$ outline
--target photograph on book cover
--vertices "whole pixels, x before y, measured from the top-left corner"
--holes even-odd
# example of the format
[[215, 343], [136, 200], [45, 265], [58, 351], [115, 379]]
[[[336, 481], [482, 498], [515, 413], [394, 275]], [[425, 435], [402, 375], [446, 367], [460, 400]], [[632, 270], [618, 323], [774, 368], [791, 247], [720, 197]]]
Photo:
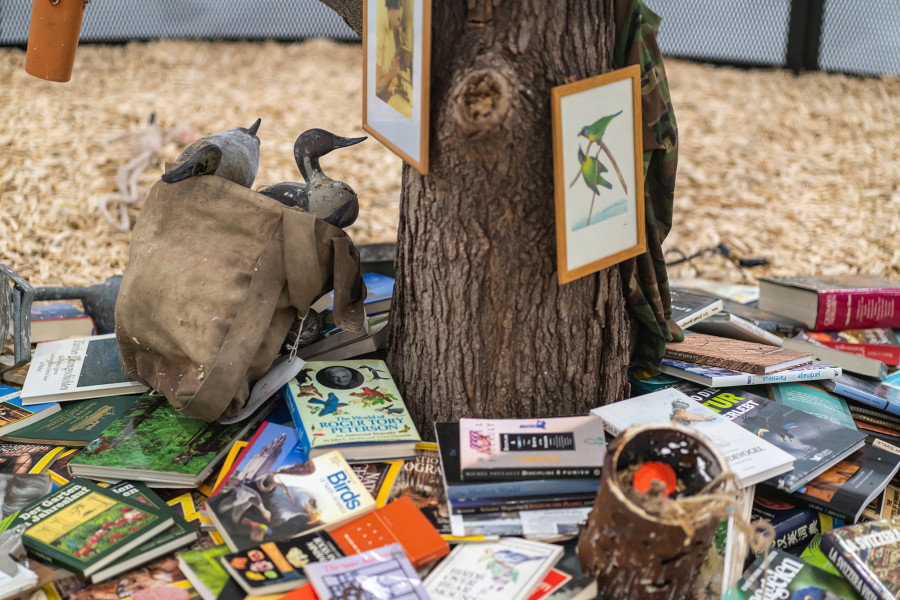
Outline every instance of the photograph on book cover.
[[557, 245], [558, 279], [560, 284], [569, 282], [642, 253], [645, 249], [643, 174], [640, 71], [636, 64], [627, 68], [552, 88], [553, 150]]
[[363, 75], [363, 128], [422, 174], [428, 173], [428, 142], [429, 118], [431, 0], [364, 0], [363, 5], [363, 45], [365, 52]]

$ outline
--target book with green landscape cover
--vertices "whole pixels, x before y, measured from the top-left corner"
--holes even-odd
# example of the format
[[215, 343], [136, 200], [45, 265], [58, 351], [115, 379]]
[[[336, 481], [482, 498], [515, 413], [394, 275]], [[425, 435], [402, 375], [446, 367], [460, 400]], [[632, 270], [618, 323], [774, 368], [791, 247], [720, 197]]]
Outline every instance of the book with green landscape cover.
[[[134, 549], [124, 556], [105, 568], [98, 571], [91, 576], [91, 581], [96, 583], [125, 572], [165, 554], [188, 545], [198, 538], [197, 530], [186, 522], [181, 516], [173, 513], [173, 523], [168, 529]], [[165, 514], [171, 511], [165, 502], [148, 487], [140, 482], [131, 482], [125, 481], [110, 486], [106, 489], [156, 509]]]
[[0, 439], [13, 442], [55, 444], [82, 448], [98, 437], [105, 427], [128, 409], [138, 397], [137, 395], [126, 395], [82, 400], [63, 403], [60, 410], [54, 414], [33, 424], [27, 425], [8, 435], [0, 429]]
[[386, 365], [382, 360], [363, 360], [329, 361], [313, 361], [306, 363], [300, 374], [289, 382], [287, 389], [287, 403], [295, 426], [310, 443], [309, 456], [313, 457], [338, 448], [349, 462], [364, 462], [410, 458], [415, 457], [415, 443], [421, 440], [414, 424]]
[[235, 424], [225, 425], [187, 416], [175, 410], [163, 396], [152, 390], [144, 394], [120, 417], [108, 425], [97, 439], [92, 442], [68, 464], [72, 475], [116, 482], [121, 479], [144, 481], [155, 487], [195, 487], [207, 477], [226, 454], [231, 443], [241, 438], [263, 418], [271, 408], [271, 403], [264, 405], [252, 418]]
[[133, 549], [169, 528], [173, 522], [172, 514], [122, 496], [83, 479], [76, 479], [22, 510], [13, 521], [13, 526], [24, 525], [22, 540], [29, 553], [43, 560], [70, 570], [82, 578], [86, 578], [117, 560]]
[[228, 555], [231, 551], [225, 544], [216, 546], [189, 550], [177, 553], [178, 567], [203, 600], [211, 600], [231, 598], [226, 588], [232, 587], [240, 594], [235, 598], [242, 598], [246, 595], [229, 575], [220, 561], [220, 557]]

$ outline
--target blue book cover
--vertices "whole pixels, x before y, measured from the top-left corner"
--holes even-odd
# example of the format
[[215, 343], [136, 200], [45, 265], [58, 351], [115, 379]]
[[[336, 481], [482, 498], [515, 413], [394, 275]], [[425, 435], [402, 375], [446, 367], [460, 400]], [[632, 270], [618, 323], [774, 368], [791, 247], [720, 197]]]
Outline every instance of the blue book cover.
[[0, 436], [9, 435], [15, 431], [31, 424], [35, 423], [60, 411], [60, 403], [52, 402], [23, 406], [20, 396], [20, 390], [6, 385], [0, 385]]
[[262, 424], [229, 478], [223, 487], [229, 489], [241, 483], [249, 483], [268, 473], [278, 472], [300, 464], [306, 463], [308, 459], [309, 445], [304, 436], [302, 440], [297, 430], [293, 427], [281, 425], [267, 420]]
[[814, 415], [850, 429], [857, 429], [845, 399], [818, 387], [804, 383], [781, 383], [771, 386], [770, 396], [775, 401], [789, 407]]
[[[900, 415], [900, 389], [886, 382], [875, 382], [845, 374], [835, 379], [824, 382], [822, 386], [834, 393], [894, 415]], [[897, 373], [888, 378], [895, 377]], [[895, 382], [900, 384], [900, 380]]]

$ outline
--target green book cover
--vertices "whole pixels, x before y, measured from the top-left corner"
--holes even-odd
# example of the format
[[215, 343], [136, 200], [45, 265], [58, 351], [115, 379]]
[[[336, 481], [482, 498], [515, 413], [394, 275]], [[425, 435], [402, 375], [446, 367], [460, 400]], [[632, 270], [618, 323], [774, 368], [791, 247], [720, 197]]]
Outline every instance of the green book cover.
[[757, 558], [751, 567], [746, 570], [738, 583], [723, 596], [721, 600], [756, 600], [771, 599], [800, 600], [860, 600], [859, 595], [846, 580], [808, 564], [798, 558], [777, 549], [772, 549]]
[[265, 416], [265, 411], [258, 412], [256, 417], [235, 424], [225, 425], [187, 416], [175, 410], [164, 396], [152, 391], [141, 395], [123, 415], [109, 424], [98, 438], [92, 442], [69, 463], [70, 472], [76, 476], [113, 480], [122, 479], [148, 481], [191, 488], [201, 482], [224, 455], [232, 442], [239, 438]]
[[846, 401], [842, 398], [816, 386], [806, 383], [782, 383], [769, 386], [769, 396], [773, 400], [794, 409], [800, 410], [838, 424], [851, 429], [857, 429]]
[[[94, 574], [91, 578], [92, 582], [99, 582], [115, 575], [151, 561], [163, 554], [188, 545], [198, 538], [197, 530], [186, 522], [181, 516], [173, 513], [173, 525], [150, 540], [140, 545], [108, 567]], [[106, 489], [156, 509], [163, 513], [171, 512], [165, 501], [143, 483], [125, 481], [108, 486]]]
[[312, 450], [351, 445], [421, 441], [410, 415], [384, 362], [379, 360], [348, 360], [344, 361], [313, 361], [306, 363], [300, 373], [289, 383], [288, 405], [296, 426], [304, 428]]
[[819, 533], [813, 539], [800, 555], [800, 558], [805, 562], [813, 566], [828, 572], [836, 576], [840, 576], [840, 573], [834, 565], [827, 558], [821, 549], [821, 541], [822, 537]]
[[104, 428], [130, 408], [139, 396], [135, 395], [124, 395], [62, 403], [59, 412], [34, 424], [23, 427], [1, 438], [8, 441], [56, 444], [77, 447], [87, 446], [91, 441], [97, 439]]
[[83, 479], [76, 479], [22, 510], [13, 522], [13, 526], [23, 526], [22, 540], [28, 551], [40, 559], [59, 565], [85, 578], [116, 560], [170, 526], [173, 521], [171, 514], [164, 514], [155, 508], [121, 496]]
[[180, 568], [195, 589], [208, 591], [211, 597], [219, 597], [231, 577], [221, 562], [219, 558], [228, 555], [232, 552], [225, 544], [213, 547], [181, 552], [177, 554]]

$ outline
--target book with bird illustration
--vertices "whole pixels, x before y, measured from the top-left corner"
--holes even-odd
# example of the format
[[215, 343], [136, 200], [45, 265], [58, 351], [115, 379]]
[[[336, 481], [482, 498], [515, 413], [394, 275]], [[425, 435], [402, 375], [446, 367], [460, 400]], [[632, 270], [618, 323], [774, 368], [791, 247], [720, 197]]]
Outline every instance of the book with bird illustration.
[[361, 462], [414, 458], [415, 444], [421, 440], [416, 428], [384, 362], [380, 360], [348, 360], [343, 361], [314, 361], [306, 363], [298, 376], [290, 381], [287, 387], [286, 400], [295, 426], [300, 434], [309, 440], [310, 456], [316, 456], [338, 448], [349, 462]]
[[463, 481], [496, 480], [513, 480], [525, 478], [599, 478], [605, 454], [605, 439], [603, 421], [597, 416], [585, 415], [581, 416], [528, 419], [460, 419], [460, 467]]
[[492, 542], [458, 545], [424, 580], [425, 588], [432, 600], [471, 600], [481, 598], [502, 598], [510, 600], [524, 600], [529, 598], [565, 551], [562, 546], [512, 537]]
[[207, 512], [226, 544], [234, 552], [270, 541], [284, 541], [322, 529], [329, 531], [376, 508], [375, 500], [362, 484], [340, 452], [332, 451], [285, 470], [272, 473], [249, 482], [242, 483], [209, 499], [206, 504]]

